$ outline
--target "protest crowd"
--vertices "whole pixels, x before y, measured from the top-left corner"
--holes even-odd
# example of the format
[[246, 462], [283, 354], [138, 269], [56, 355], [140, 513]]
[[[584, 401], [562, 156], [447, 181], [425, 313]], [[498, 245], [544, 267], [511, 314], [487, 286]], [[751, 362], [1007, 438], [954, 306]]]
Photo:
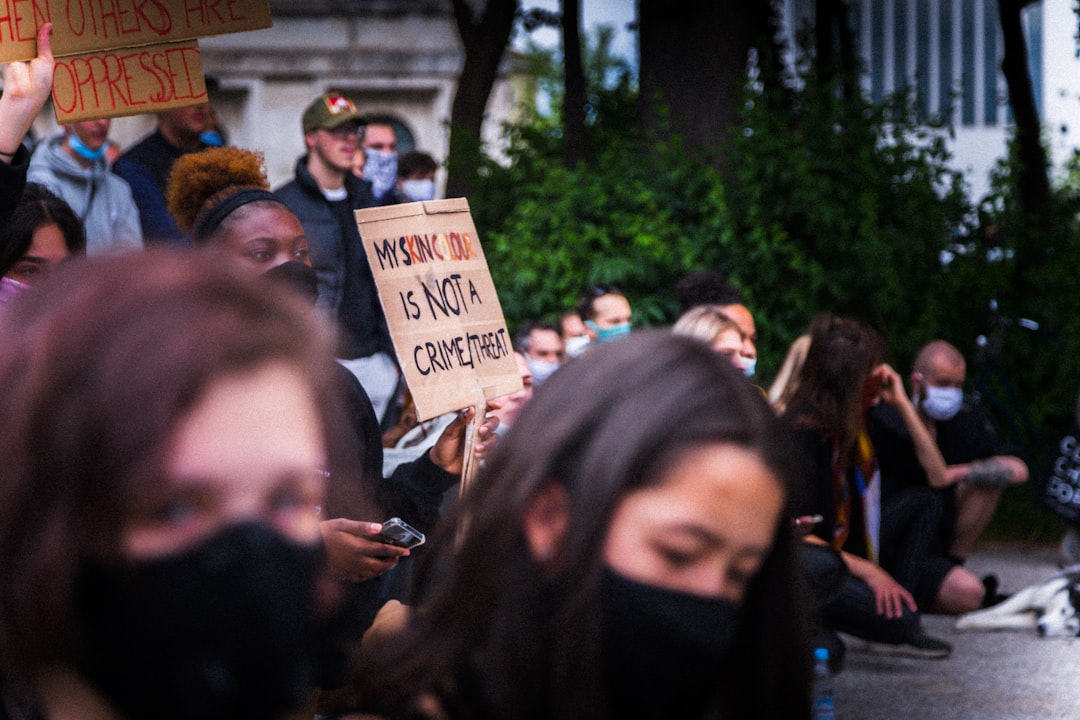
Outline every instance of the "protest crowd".
[[[583, 290], [577, 306], [484, 339], [432, 346], [424, 361], [444, 375], [494, 366], [505, 390], [430, 417], [428, 399], [411, 383], [377, 273], [406, 266], [407, 244], [393, 248], [394, 268], [373, 268], [355, 211], [435, 199], [436, 160], [422, 152], [397, 156], [392, 126], [368, 123], [348, 97], [327, 92], [296, 113], [306, 150], [285, 186], [270, 188], [257, 150], [230, 147], [208, 104], [163, 110], [153, 133], [112, 161], [106, 119], [71, 123], [30, 152], [23, 139], [49, 97], [54, 69], [48, 25], [42, 26], [35, 59], [4, 65], [0, 113], [0, 718], [810, 718], [814, 649], [826, 648], [832, 673], [843, 671], [850, 637], [911, 658], [944, 658], [953, 647], [923, 629], [923, 613], [960, 615], [998, 602], [995, 579], [973, 575], [964, 565], [1006, 488], [1026, 482], [1029, 469], [964, 397], [965, 357], [945, 339], [929, 338], [910, 369], [889, 366], [885, 338], [858, 320], [820, 312], [767, 388], [757, 374], [756, 321], [737, 289], [711, 268], [691, 273], [670, 290], [683, 312], [671, 327], [634, 330], [633, 299], [611, 284]], [[467, 280], [450, 297], [400, 298], [405, 314], [455, 315], [484, 289]]]

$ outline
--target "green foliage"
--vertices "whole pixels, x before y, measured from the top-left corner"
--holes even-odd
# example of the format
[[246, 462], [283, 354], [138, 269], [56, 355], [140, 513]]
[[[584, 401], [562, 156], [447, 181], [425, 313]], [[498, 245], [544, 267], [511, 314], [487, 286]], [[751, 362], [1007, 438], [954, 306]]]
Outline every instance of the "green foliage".
[[[748, 95], [744, 128], [732, 137], [732, 163], [723, 177], [710, 166], [710, 152], [684, 149], [677, 136], [644, 148], [638, 132], [634, 85], [622, 73], [615, 85], [600, 85], [612, 73], [590, 72], [590, 138], [597, 160], [572, 170], [562, 167], [558, 123], [541, 116], [511, 130], [510, 164], [488, 163], [473, 209], [510, 323], [542, 316], [552, 317], [573, 306], [582, 290], [599, 283], [616, 283], [628, 293], [639, 325], [668, 323], [676, 316], [673, 284], [692, 269], [711, 268], [724, 272], [743, 291], [759, 322], [761, 373], [766, 378], [778, 367], [789, 343], [821, 309], [862, 317], [883, 331], [905, 361], [924, 340], [940, 332], [936, 324], [943, 306], [935, 290], [949, 273], [938, 258], [966, 232], [966, 220], [972, 216], [957, 175], [946, 168], [948, 160], [941, 129], [921, 127], [903, 96], [885, 106], [874, 106], [861, 97], [841, 100], [834, 87], [820, 87], [806, 76], [792, 106], [787, 98], [766, 97], [759, 88]], [[555, 73], [558, 64], [546, 55], [537, 65]]]
[[[1025, 449], [1037, 474], [1047, 466], [1047, 449], [1066, 429], [1080, 386], [1080, 293], [1075, 293], [1075, 268], [1080, 267], [1080, 157], [1076, 157], [1047, 206], [1034, 216], [1019, 207], [1014, 159], [1001, 163], [990, 195], [976, 208], [968, 203], [959, 174], [949, 169], [945, 127], [922, 124], [907, 95], [880, 105], [842, 93], [843, 82], [820, 84], [803, 62], [797, 90], [748, 89], [743, 125], [729, 138], [729, 164], [722, 175], [711, 166], [709, 151], [684, 148], [677, 136], [645, 147], [638, 133], [635, 84], [625, 72], [606, 73], [601, 54], [589, 77], [589, 133], [596, 160], [570, 170], [562, 165], [560, 119], [538, 114], [511, 130], [509, 161], [487, 160], [473, 210], [510, 326], [527, 319], [556, 316], [574, 306], [580, 293], [592, 285], [615, 282], [628, 293], [638, 326], [672, 322], [677, 311], [672, 287], [691, 269], [718, 269], [742, 290], [758, 321], [760, 375], [767, 383], [793, 339], [819, 310], [856, 316], [878, 328], [890, 343], [893, 363], [905, 373], [916, 350], [929, 339], [941, 336], [957, 345], [969, 359], [969, 379], [983, 376], [979, 384], [1005, 433]], [[1061, 523], [1032, 504], [1033, 484], [1007, 493], [994, 532], [1002, 535], [1002, 523], [1022, 525], [1032, 538], [1059, 531]], [[987, 303], [996, 298], [1002, 318], [1034, 318], [1041, 326], [1033, 332], [995, 318]], [[558, 59], [550, 55], [537, 66], [558, 73]], [[978, 335], [989, 335], [989, 348], [977, 346]]]
[[557, 153], [519, 152], [509, 168], [491, 168], [473, 210], [504, 309], [512, 323], [531, 318], [552, 317], [575, 306], [581, 293], [591, 286], [608, 283], [619, 285], [632, 301], [637, 323], [647, 325], [668, 322], [675, 310], [670, 289], [685, 272], [703, 262], [702, 253], [722, 231], [719, 176], [706, 166], [688, 162], [677, 144], [657, 154], [642, 155], [633, 138], [614, 139], [600, 150], [595, 167], [563, 168]]
[[835, 85], [817, 86], [813, 77], [806, 77], [793, 114], [775, 113], [776, 101], [759, 92], [751, 97], [746, 114], [747, 131], [734, 139], [734, 181], [726, 190], [736, 237], [745, 238], [741, 251], [729, 253], [728, 272], [754, 292], [753, 300], [770, 332], [790, 342], [820, 310], [859, 317], [880, 330], [889, 341], [896, 358], [907, 359], [934, 331], [933, 298], [945, 272], [938, 257], [964, 228], [969, 210], [959, 176], [947, 168], [948, 156], [940, 130], [917, 125], [913, 108], [900, 96], [879, 107], [860, 97], [842, 99]]

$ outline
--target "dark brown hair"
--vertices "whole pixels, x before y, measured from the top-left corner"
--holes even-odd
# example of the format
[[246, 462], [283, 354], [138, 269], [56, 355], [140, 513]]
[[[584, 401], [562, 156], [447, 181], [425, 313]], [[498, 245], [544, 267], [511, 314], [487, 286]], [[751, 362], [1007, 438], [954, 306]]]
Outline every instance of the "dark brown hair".
[[79, 254], [85, 251], [86, 239], [84, 226], [68, 203], [39, 183], [27, 183], [23, 195], [7, 223], [0, 230], [0, 276], [5, 275], [30, 249], [35, 231], [49, 224], [54, 224], [59, 228], [69, 253]]
[[[601, 671], [600, 598], [604, 543], [615, 510], [626, 493], [659, 482], [687, 451], [710, 443], [728, 443], [753, 451], [789, 493], [794, 472], [788, 438], [759, 392], [733, 366], [697, 340], [659, 332], [646, 332], [594, 349], [557, 373], [536, 392], [431, 545], [434, 555], [420, 577], [418, 611], [398, 654], [383, 655], [363, 679], [376, 710], [407, 717], [410, 703], [425, 693], [437, 697], [453, 717], [530, 718], [610, 718]], [[792, 535], [784, 508], [769, 555], [748, 588], [732, 664], [717, 682], [716, 708], [724, 718], [800, 718], [809, 714], [808, 645]], [[549, 566], [534, 561], [521, 526], [528, 507], [554, 482], [567, 493], [567, 530]]]
[[206, 255], [155, 252], [64, 264], [0, 319], [0, 528], [0, 674], [9, 680], [48, 662], [65, 662], [77, 636], [73, 597], [80, 570], [88, 559], [116, 556], [120, 522], [142, 491], [160, 478], [165, 447], [175, 427], [216, 379], [279, 359], [298, 368], [312, 385], [327, 434], [328, 470], [338, 472], [339, 449], [330, 429], [339, 427], [337, 398], [329, 383], [332, 361], [326, 334], [299, 300]]
[[788, 404], [788, 412], [796, 427], [818, 429], [828, 437], [839, 439], [842, 448], [851, 448], [862, 423], [860, 410], [865, 384], [873, 369], [884, 360], [885, 343], [877, 332], [855, 319], [823, 313], [815, 317], [810, 326], [810, 344], [798, 378], [798, 383]]

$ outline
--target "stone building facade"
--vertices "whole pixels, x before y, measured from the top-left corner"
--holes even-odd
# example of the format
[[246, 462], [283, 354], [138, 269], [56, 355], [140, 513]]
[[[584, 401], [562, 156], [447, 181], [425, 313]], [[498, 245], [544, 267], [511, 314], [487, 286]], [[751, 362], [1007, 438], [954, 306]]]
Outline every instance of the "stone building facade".
[[[221, 88], [213, 98], [215, 108], [226, 129], [230, 144], [264, 152], [272, 188], [290, 179], [297, 159], [304, 151], [300, 120], [304, 107], [327, 89], [337, 89], [352, 98], [364, 114], [389, 119], [399, 130], [399, 151], [420, 148], [442, 162], [448, 150], [448, 123], [457, 82], [464, 59], [450, 0], [270, 0], [273, 28], [202, 39], [200, 45], [205, 72], [218, 78]], [[497, 149], [503, 124], [514, 116], [528, 86], [523, 77], [513, 73], [514, 57], [508, 53], [500, 78], [490, 96], [484, 136]], [[154, 128], [153, 115], [114, 119], [112, 138], [126, 147]], [[35, 128], [39, 136], [56, 131], [51, 112], [44, 114]], [[441, 170], [437, 179], [441, 186], [445, 179]]]

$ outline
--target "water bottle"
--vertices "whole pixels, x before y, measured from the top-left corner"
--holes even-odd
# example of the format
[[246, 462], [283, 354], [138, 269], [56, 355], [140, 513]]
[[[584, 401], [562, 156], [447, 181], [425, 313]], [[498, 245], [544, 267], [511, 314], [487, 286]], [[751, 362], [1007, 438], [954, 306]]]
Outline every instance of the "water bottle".
[[814, 650], [814, 690], [812, 714], [813, 720], [835, 720], [835, 709], [833, 681], [829, 666], [829, 648], [819, 647]]

